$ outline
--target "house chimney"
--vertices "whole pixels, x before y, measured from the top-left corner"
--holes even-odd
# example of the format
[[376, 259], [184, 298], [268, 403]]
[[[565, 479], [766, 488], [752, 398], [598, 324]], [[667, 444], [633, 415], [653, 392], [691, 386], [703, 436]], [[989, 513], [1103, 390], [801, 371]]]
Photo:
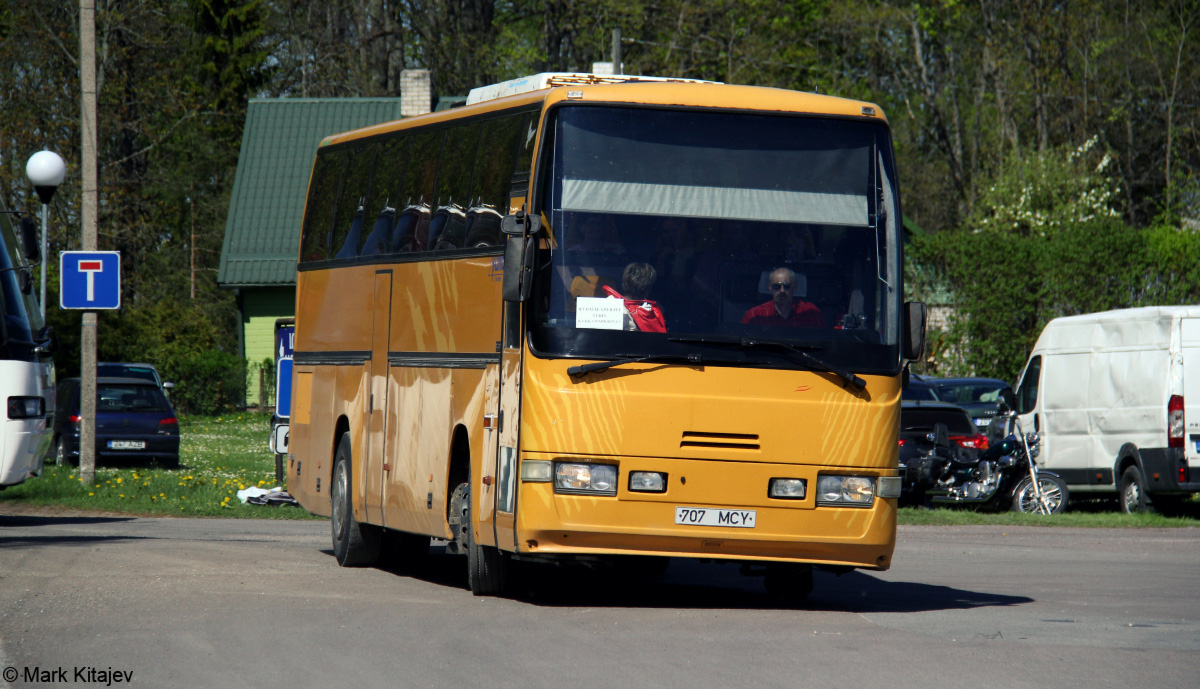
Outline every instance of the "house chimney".
[[423, 69], [402, 70], [400, 77], [401, 116], [406, 117], [424, 114], [430, 112], [431, 106], [431, 90], [430, 71]]

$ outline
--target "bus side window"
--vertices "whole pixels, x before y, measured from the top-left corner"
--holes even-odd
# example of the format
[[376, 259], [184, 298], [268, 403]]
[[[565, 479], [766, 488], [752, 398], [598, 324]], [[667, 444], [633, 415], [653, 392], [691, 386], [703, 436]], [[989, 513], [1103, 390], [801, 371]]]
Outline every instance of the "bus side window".
[[531, 169], [533, 163], [534, 147], [539, 112], [530, 112], [521, 117], [521, 126], [518, 132], [517, 153], [517, 159], [515, 169], [512, 176], [510, 193], [512, 197], [528, 197]]
[[345, 159], [342, 150], [328, 153], [319, 153], [314, 164], [307, 203], [302, 234], [300, 259], [302, 263], [327, 259], [330, 255], [330, 249], [327, 242], [333, 220], [333, 214]]
[[434, 250], [444, 250], [464, 247], [466, 237], [466, 212], [469, 207], [472, 179], [482, 126], [480, 122], [448, 129], [439, 162], [435, 216], [431, 222], [427, 246]]
[[[413, 136], [409, 148], [409, 154], [401, 189], [401, 197], [396, 200], [408, 207], [433, 202], [438, 170], [438, 162], [446, 130], [423, 131]], [[419, 230], [410, 237], [398, 237], [399, 242], [412, 246], [409, 250], [420, 251], [426, 250], [427, 235]], [[400, 204], [393, 204], [400, 208]], [[422, 225], [427, 228], [427, 224]]]
[[370, 196], [374, 201], [367, 208], [367, 222], [374, 218], [373, 228], [364, 241], [360, 255], [367, 256], [392, 253], [396, 250], [393, 241], [393, 233], [399, 211], [404, 207], [401, 186], [403, 166], [406, 162], [407, 145], [410, 140], [406, 137], [394, 137], [383, 142], [380, 147], [371, 188]]
[[358, 238], [354, 238], [353, 246], [347, 246], [344, 254], [341, 250], [356, 224], [360, 232], [362, 221], [358, 210], [368, 202], [366, 198], [373, 170], [375, 156], [378, 149], [377, 143], [353, 148], [347, 150], [348, 158], [341, 191], [338, 198], [330, 241], [331, 250], [338, 250], [338, 258], [357, 256]]

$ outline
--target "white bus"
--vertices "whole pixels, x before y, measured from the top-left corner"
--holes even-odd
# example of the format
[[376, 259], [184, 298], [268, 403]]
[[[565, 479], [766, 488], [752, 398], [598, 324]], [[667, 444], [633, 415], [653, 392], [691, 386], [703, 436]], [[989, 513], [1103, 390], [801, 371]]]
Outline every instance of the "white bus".
[[0, 489], [21, 483], [39, 473], [51, 440], [55, 389], [54, 368], [50, 350], [49, 330], [45, 328], [33, 287], [32, 265], [40, 259], [34, 224], [28, 216], [15, 220], [17, 213], [0, 207], [0, 398], [3, 402], [0, 420]]

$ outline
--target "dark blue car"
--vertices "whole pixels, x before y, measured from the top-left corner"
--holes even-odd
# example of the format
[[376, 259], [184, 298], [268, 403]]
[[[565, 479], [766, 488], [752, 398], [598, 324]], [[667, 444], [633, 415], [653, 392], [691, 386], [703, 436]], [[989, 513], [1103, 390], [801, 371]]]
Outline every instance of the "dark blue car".
[[934, 389], [939, 400], [961, 407], [972, 417], [972, 421], [980, 428], [986, 428], [999, 411], [1001, 399], [1001, 391], [1009, 386], [1006, 382], [998, 379], [972, 377], [974, 378], [924, 378], [924, 382]]
[[[169, 467], [179, 467], [179, 426], [175, 413], [160, 387], [153, 381], [131, 378], [102, 377], [97, 379], [96, 434], [96, 456], [98, 465], [102, 460], [108, 463], [143, 463], [151, 461]], [[61, 381], [57, 393], [57, 408], [54, 424], [55, 459], [60, 464], [67, 462], [78, 464], [80, 455], [81, 399], [79, 377]]]

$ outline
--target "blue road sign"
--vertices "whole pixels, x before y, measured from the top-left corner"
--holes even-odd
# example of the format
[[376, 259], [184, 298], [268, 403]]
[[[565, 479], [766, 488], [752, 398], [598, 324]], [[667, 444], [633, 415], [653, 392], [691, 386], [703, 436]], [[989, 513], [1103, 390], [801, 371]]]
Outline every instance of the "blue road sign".
[[277, 324], [276, 329], [276, 385], [275, 416], [285, 419], [290, 418], [290, 409], [292, 393], [292, 372], [295, 330], [294, 325]]
[[60, 305], [61, 309], [108, 310], [120, 308], [120, 251], [65, 251], [60, 253], [60, 274], [61, 278]]

